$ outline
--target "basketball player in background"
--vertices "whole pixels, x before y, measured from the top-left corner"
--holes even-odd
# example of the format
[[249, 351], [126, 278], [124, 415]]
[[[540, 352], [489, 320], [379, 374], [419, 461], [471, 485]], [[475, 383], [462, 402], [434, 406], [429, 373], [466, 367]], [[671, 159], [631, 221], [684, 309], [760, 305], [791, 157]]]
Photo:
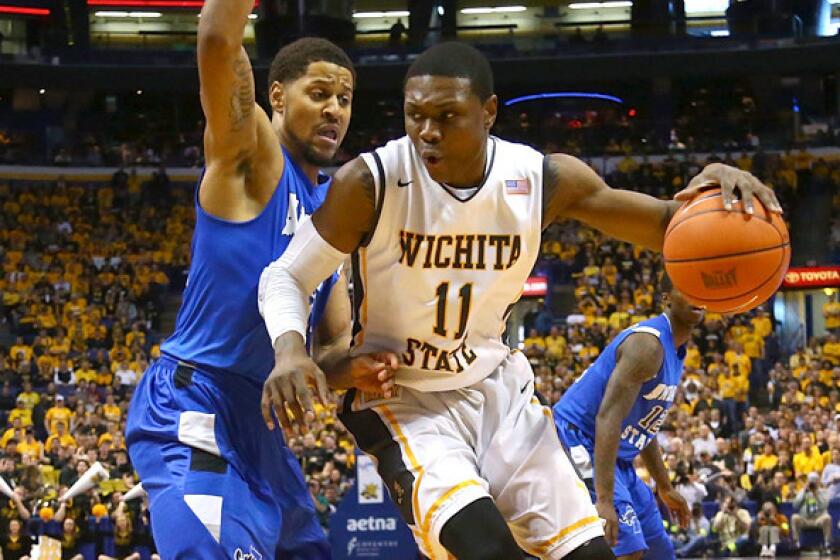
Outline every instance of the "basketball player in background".
[[[327, 559], [331, 556], [296, 458], [287, 448], [280, 433], [267, 430], [258, 409], [262, 385], [272, 368], [274, 351], [257, 308], [257, 282], [262, 269], [282, 254], [298, 227], [323, 201], [329, 181], [318, 169], [331, 161], [348, 128], [355, 77], [352, 63], [342, 50], [325, 40], [305, 38], [281, 49], [268, 72], [271, 117], [256, 104], [253, 73], [241, 40], [254, 0], [207, 0], [202, 10], [198, 36], [198, 58], [202, 106], [206, 120], [204, 144], [207, 163], [196, 194], [196, 221], [188, 283], [173, 335], [162, 346], [162, 356], [144, 375], [134, 395], [127, 422], [127, 440], [132, 461], [150, 497], [152, 530], [163, 559], [293, 558], [298, 559]], [[322, 367], [340, 370], [339, 375], [370, 375], [373, 388], [382, 388], [376, 380], [386, 366], [364, 357], [351, 363], [345, 359], [349, 342], [349, 305], [346, 290], [337, 285], [328, 301], [332, 278], [306, 295], [315, 293], [310, 327], [318, 325], [314, 351]], [[327, 387], [319, 386], [319, 393], [324, 400]]]
[[[348, 163], [337, 172], [325, 203], [298, 232], [285, 254], [262, 273], [259, 304], [276, 351], [275, 367], [264, 386], [262, 407], [266, 423], [273, 426], [272, 409], [284, 424], [301, 420], [300, 416], [285, 417], [286, 402], [299, 409], [302, 403], [290, 386], [325, 375], [305, 353], [306, 295], [353, 253], [354, 291], [354, 353], [389, 351], [400, 354], [396, 388], [391, 395], [352, 390], [345, 396], [340, 416], [363, 450], [376, 457], [379, 471], [424, 555], [435, 560], [453, 556], [461, 560], [522, 559], [521, 549], [544, 559], [599, 560], [613, 558], [593, 503], [559, 442], [550, 412], [534, 398], [533, 373], [524, 355], [512, 351], [500, 340], [509, 308], [515, 303], [539, 253], [541, 229], [559, 220], [577, 219], [618, 239], [661, 250], [666, 225], [680, 203], [608, 187], [583, 161], [560, 153], [545, 156], [531, 148], [490, 136], [498, 104], [489, 63], [476, 49], [460, 43], [442, 43], [427, 50], [411, 64], [403, 86], [406, 136]], [[736, 187], [749, 206], [757, 194], [768, 208], [779, 210], [773, 192], [748, 173], [714, 164], [692, 180], [687, 195], [712, 182], [721, 183], [729, 202]]]
[[689, 304], [663, 272], [660, 290], [666, 309], [658, 317], [635, 324], [618, 335], [552, 408], [559, 437], [569, 450], [572, 460], [589, 488], [599, 516], [606, 521], [605, 528], [606, 537], [618, 560], [639, 560], [643, 557], [658, 560], [675, 559], [675, 553], [652, 491], [636, 474], [633, 461], [639, 455], [656, 484], [657, 493], [685, 528], [690, 518], [690, 510], [684, 498], [673, 488], [657, 442], [656, 436], [670, 409], [681, 381], [685, 348], [692, 331], [703, 319], [704, 309]]

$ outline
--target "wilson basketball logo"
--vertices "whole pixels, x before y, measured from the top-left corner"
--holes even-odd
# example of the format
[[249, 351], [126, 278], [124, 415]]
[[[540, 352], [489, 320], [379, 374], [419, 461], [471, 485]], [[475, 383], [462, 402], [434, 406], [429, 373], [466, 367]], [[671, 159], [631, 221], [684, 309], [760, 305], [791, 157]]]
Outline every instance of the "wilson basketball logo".
[[706, 289], [722, 289], [734, 287], [737, 283], [736, 272], [736, 268], [733, 267], [727, 271], [712, 271], [708, 273], [700, 271], [703, 284]]

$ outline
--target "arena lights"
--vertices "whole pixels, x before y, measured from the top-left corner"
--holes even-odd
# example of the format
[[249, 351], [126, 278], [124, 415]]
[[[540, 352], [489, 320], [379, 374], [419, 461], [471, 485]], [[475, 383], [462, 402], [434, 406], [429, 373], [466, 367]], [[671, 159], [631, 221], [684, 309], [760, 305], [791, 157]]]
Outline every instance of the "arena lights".
[[93, 14], [97, 17], [124, 18], [158, 18], [162, 17], [162, 12], [142, 12], [134, 11], [130, 12], [122, 11], [98, 11]]
[[361, 12], [357, 12], [353, 13], [353, 18], [357, 18], [361, 19], [368, 18], [377, 18], [400, 17], [407, 17], [410, 15], [410, 11], [399, 10], [395, 11], [383, 11]]
[[[258, 19], [258, 15], [254, 13], [252, 13], [248, 15], [248, 19], [250, 20], [254, 20]], [[199, 13], [195, 15], [199, 18], [201, 17], [201, 13]]]
[[730, 31], [728, 30], [712, 30], [709, 34], [713, 37], [729, 37], [730, 35]]
[[528, 9], [524, 6], [518, 5], [512, 6], [488, 7], [469, 8], [461, 9], [460, 12], [467, 15], [492, 14], [497, 13], [511, 13], [522, 12]]
[[621, 8], [632, 7], [633, 2], [629, 0], [621, 0], [617, 1], [595, 2], [579, 2], [570, 4], [568, 8], [575, 9], [594, 9], [617, 8]]
[[730, 4], [729, 0], [685, 0], [684, 5], [686, 15], [701, 14], [719, 14], [723, 15]]
[[0, 14], [22, 15], [39, 16], [50, 16], [50, 9], [44, 8], [35, 8], [14, 6], [0, 5]]
[[620, 104], [624, 103], [623, 99], [618, 97], [606, 94], [582, 92], [549, 92], [547, 93], [533, 94], [518, 97], [505, 101], [505, 106], [510, 106], [518, 103], [535, 100], [544, 99], [567, 98], [571, 98], [594, 99], [611, 101]]

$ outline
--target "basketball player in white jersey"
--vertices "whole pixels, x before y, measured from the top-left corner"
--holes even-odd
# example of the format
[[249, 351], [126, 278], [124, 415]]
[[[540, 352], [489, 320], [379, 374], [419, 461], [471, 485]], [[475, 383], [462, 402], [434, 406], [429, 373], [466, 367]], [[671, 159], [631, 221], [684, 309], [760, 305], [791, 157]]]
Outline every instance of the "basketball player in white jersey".
[[[517, 299], [539, 253], [541, 230], [555, 221], [574, 218], [617, 238], [660, 250], [666, 225], [679, 203], [608, 187], [583, 161], [561, 154], [544, 155], [530, 148], [490, 136], [498, 105], [489, 63], [476, 49], [459, 43], [442, 43], [424, 52], [409, 68], [404, 87], [406, 136], [353, 160], [338, 171], [325, 203], [300, 230], [282, 257], [262, 272], [259, 303], [275, 348], [276, 367], [264, 386], [262, 405], [265, 421], [272, 426], [272, 408], [282, 422], [300, 421], [287, 415], [286, 402], [296, 409], [309, 395], [295, 394], [292, 386], [324, 376], [304, 351], [308, 294], [352, 253], [354, 280], [354, 354], [389, 350], [401, 356], [394, 390], [378, 395], [352, 390], [346, 394], [340, 416], [363, 450], [375, 457], [381, 474], [424, 555], [432, 559], [509, 560], [523, 557], [520, 549], [544, 559], [603, 560], [614, 557], [603, 536], [602, 525], [586, 489], [572, 467], [556, 435], [551, 413], [534, 398], [533, 374], [525, 356], [506, 347], [501, 338], [508, 310]], [[709, 181], [721, 184], [730, 202], [736, 187], [749, 205], [756, 194], [768, 208], [779, 210], [773, 193], [750, 174], [718, 164], [707, 168], [690, 183], [690, 193]]]

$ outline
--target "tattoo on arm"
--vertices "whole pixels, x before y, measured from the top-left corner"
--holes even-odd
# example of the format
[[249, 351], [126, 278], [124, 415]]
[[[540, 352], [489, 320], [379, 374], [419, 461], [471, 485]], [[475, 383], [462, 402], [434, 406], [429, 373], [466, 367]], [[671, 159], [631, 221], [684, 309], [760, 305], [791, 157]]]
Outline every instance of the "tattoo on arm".
[[254, 113], [255, 99], [252, 70], [246, 54], [243, 51], [234, 61], [234, 65], [235, 87], [232, 92], [230, 103], [230, 111], [232, 130], [237, 131], [241, 130], [247, 121]]

